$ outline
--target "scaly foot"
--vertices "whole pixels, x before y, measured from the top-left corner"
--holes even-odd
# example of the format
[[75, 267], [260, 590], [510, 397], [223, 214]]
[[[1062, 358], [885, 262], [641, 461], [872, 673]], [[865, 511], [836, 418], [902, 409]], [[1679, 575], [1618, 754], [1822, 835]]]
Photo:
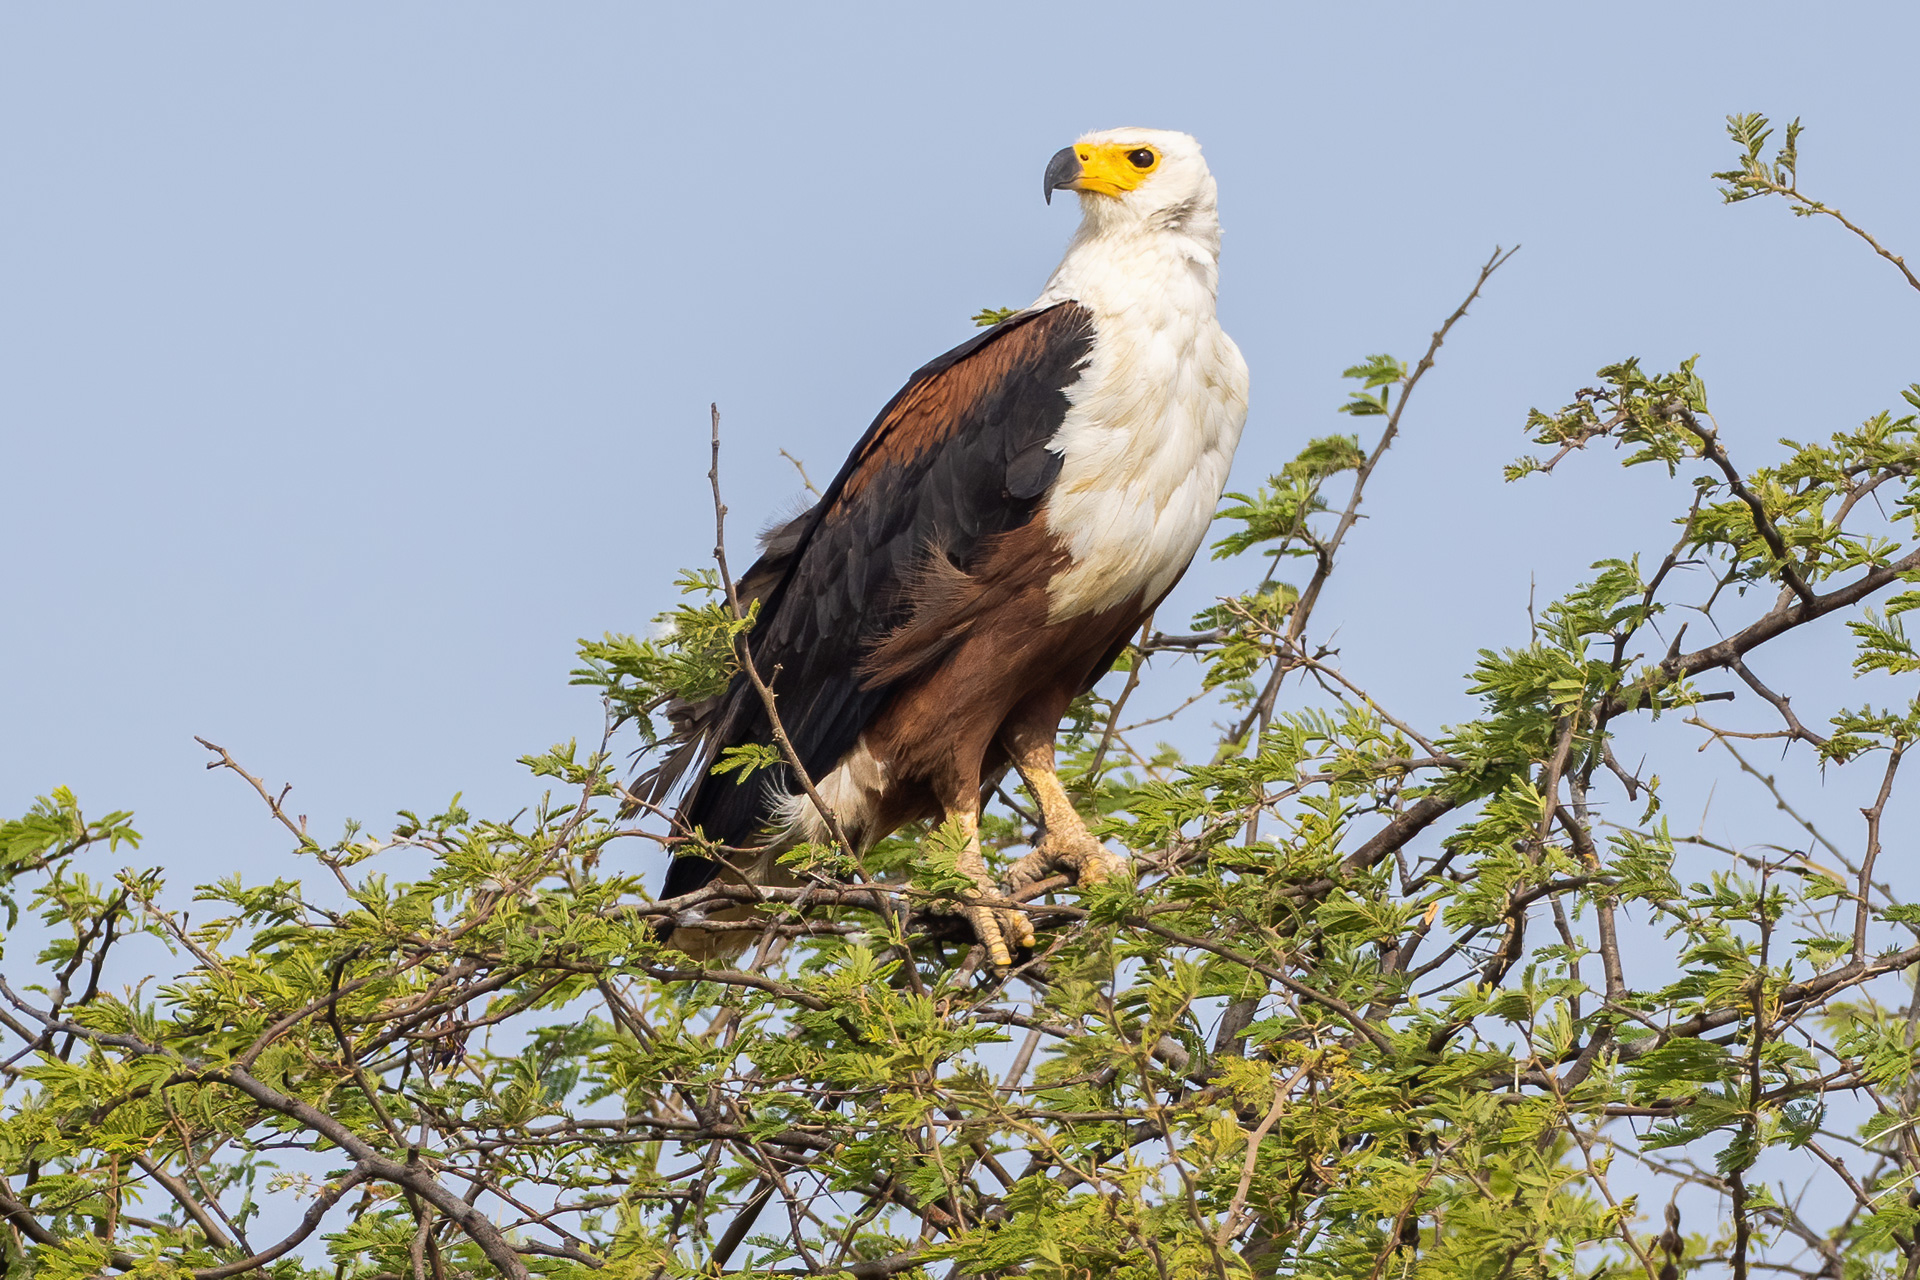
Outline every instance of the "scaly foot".
[[1082, 839], [1057, 841], [1044, 835], [1031, 852], [1014, 863], [1002, 878], [1002, 887], [1010, 895], [1059, 871], [1069, 871], [1077, 885], [1083, 888], [1120, 877], [1132, 878], [1132, 866], [1127, 858], [1113, 853], [1089, 834]]
[[1009, 903], [988, 871], [975, 838], [956, 860], [956, 868], [973, 882], [974, 890], [971, 898], [946, 909], [956, 910], [967, 919], [978, 941], [986, 950], [992, 965], [1002, 969], [1012, 967], [1014, 949], [1033, 947], [1036, 940], [1032, 924], [1026, 913]]

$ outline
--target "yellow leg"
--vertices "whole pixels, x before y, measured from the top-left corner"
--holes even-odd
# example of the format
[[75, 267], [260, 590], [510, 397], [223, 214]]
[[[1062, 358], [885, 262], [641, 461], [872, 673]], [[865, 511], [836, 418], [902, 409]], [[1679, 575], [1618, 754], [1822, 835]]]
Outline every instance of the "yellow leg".
[[1059, 870], [1071, 870], [1077, 884], [1085, 886], [1132, 873], [1128, 860], [1111, 852], [1090, 833], [1055, 773], [1053, 737], [1036, 734], [1013, 742], [1013, 762], [1041, 809], [1041, 833], [1032, 851], [1009, 868], [1002, 884], [1012, 893]]
[[1035, 938], [1030, 920], [1024, 911], [989, 905], [1005, 901], [1000, 888], [987, 869], [980, 846], [977, 811], [961, 810], [949, 815], [949, 821], [958, 823], [968, 840], [957, 860], [957, 868], [975, 884], [975, 899], [961, 908], [978, 940], [986, 948], [990, 962], [998, 968], [1010, 968], [1013, 962], [1011, 947], [1033, 947]]

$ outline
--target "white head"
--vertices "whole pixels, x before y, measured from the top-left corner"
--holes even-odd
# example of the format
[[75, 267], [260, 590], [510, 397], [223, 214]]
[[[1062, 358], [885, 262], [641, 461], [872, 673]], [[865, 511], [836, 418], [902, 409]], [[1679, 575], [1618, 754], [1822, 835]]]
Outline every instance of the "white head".
[[1044, 183], [1048, 201], [1055, 190], [1067, 189], [1079, 192], [1084, 217], [1081, 234], [1124, 234], [1129, 231], [1172, 231], [1218, 243], [1217, 189], [1196, 140], [1186, 133], [1140, 128], [1122, 128], [1085, 134], [1075, 144], [1056, 153], [1047, 167]]

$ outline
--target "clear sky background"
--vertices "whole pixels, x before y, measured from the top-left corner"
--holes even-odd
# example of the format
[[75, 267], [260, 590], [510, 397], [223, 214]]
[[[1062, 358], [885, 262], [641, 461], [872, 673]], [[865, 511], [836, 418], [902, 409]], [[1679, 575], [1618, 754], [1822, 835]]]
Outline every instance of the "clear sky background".
[[[1218, 175], [1226, 235], [1220, 312], [1253, 366], [1252, 413], [1234, 479], [1253, 486], [1311, 435], [1342, 429], [1340, 369], [1375, 350], [1415, 356], [1495, 245], [1525, 244], [1447, 347], [1376, 487], [1318, 623], [1337, 626], [1348, 669], [1400, 712], [1430, 725], [1471, 711], [1463, 677], [1480, 645], [1523, 642], [1530, 582], [1548, 599], [1600, 556], [1666, 549], [1676, 490], [1597, 456], [1517, 487], [1500, 482], [1529, 406], [1558, 407], [1602, 364], [1633, 354], [1660, 368], [1695, 352], [1738, 458], [1859, 422], [1920, 376], [1920, 296], [1832, 224], [1797, 221], [1771, 201], [1724, 209], [1708, 173], [1731, 160], [1722, 116], [1747, 109], [1806, 119], [1804, 184], [1911, 253], [1920, 253], [1912, 62], [1920, 11], [1905, 5], [1387, 5], [541, 6], [466, 3], [347, 6], [4, 4], [0, 18], [0, 813], [65, 783], [93, 810], [129, 807], [175, 883], [278, 871], [286, 842], [234, 777], [204, 773], [203, 734], [292, 794], [321, 835], [464, 793], [483, 812], [510, 814], [540, 793], [515, 757], [600, 728], [597, 701], [565, 682], [577, 636], [644, 629], [710, 547], [706, 404], [722, 405], [737, 543], [800, 492], [783, 447], [824, 477], [908, 371], [970, 334], [969, 314], [1035, 295], [1076, 221], [1074, 202], [1040, 202], [1044, 162], [1082, 130], [1132, 123], [1194, 132]], [[1176, 621], [1243, 576], [1201, 564], [1169, 606]], [[1807, 801], [1848, 822], [1849, 782]]]

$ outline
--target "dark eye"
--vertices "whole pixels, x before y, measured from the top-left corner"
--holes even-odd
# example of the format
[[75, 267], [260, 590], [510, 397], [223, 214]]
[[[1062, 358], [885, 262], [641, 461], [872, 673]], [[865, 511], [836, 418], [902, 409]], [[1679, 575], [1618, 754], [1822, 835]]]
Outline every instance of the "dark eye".
[[1126, 157], [1130, 163], [1139, 169], [1145, 170], [1153, 167], [1157, 158], [1152, 150], [1145, 148], [1140, 148], [1129, 152]]

